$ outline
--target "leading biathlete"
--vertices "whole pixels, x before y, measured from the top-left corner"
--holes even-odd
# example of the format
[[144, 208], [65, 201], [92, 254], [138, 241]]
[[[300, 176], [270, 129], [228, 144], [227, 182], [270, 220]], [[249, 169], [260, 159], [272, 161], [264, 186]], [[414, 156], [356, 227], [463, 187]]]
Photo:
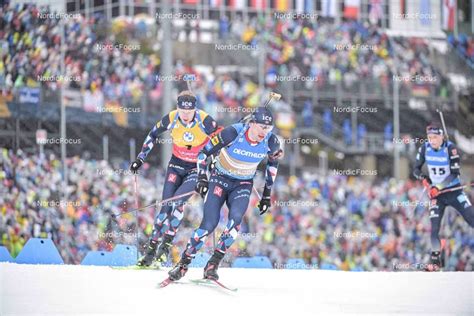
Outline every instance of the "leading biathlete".
[[[194, 232], [182, 254], [181, 259], [169, 273], [169, 279], [174, 282], [184, 276], [192, 259], [204, 244], [206, 239], [214, 230], [218, 224], [222, 205], [226, 203], [229, 209], [228, 222], [225, 229], [219, 239], [216, 249], [204, 268], [204, 278], [218, 280], [217, 269], [226, 252], [233, 243], [238, 234], [241, 222], [249, 204], [249, 200], [253, 187], [253, 181], [257, 168], [261, 161], [268, 157], [265, 174], [265, 186], [259, 206], [261, 215], [269, 210], [271, 190], [278, 170], [278, 160], [282, 155], [278, 138], [272, 133], [273, 125], [273, 117], [270, 111], [264, 107], [259, 107], [252, 115], [250, 123], [239, 123], [231, 125], [212, 138], [210, 142], [201, 150], [198, 159], [198, 183], [196, 189], [205, 199], [203, 208], [204, 214], [201, 224]], [[207, 157], [218, 153], [208, 181], [206, 171], [208, 166]]]

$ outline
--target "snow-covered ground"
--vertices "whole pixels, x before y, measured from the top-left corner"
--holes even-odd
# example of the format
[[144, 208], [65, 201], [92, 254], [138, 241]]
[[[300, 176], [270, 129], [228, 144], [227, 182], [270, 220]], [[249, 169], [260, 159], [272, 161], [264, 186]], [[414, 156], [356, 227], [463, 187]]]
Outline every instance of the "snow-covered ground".
[[474, 273], [378, 272], [348, 272], [313, 270], [219, 269], [222, 283], [238, 288], [237, 293], [218, 288], [201, 286], [190, 283], [188, 279], [201, 278], [202, 269], [191, 269], [180, 284], [172, 284], [160, 290], [156, 285], [167, 276], [166, 271], [150, 271], [116, 270], [106, 267], [60, 265], [24, 265], [0, 262], [0, 315], [141, 315], [226, 315], [284, 315], [383, 314], [412, 315], [416, 314], [439, 315], [474, 315]]

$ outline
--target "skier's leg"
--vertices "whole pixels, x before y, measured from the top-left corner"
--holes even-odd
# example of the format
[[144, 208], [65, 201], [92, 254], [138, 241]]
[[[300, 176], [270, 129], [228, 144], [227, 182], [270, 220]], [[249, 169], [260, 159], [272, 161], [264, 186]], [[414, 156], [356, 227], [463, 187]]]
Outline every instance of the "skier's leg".
[[[140, 266], [150, 266], [155, 258], [157, 249], [159, 245], [159, 239], [162, 235], [167, 229], [168, 225], [168, 216], [171, 210], [171, 206], [164, 204], [161, 208], [155, 219], [154, 228], [145, 250], [145, 254], [138, 260], [137, 265]], [[173, 196], [175, 191], [181, 183], [182, 179], [181, 174], [180, 176], [179, 171], [172, 167], [168, 167], [166, 175], [166, 180], [164, 184], [162, 196], [163, 199], [167, 199]]]
[[238, 235], [243, 217], [248, 207], [250, 197], [252, 190], [252, 181], [240, 181], [229, 194], [227, 200], [227, 204], [229, 208], [229, 216], [227, 225], [220, 237], [216, 248], [212, 256], [209, 260], [204, 269], [204, 278], [208, 278], [217, 280], [219, 278], [217, 272], [218, 267], [226, 252], [234, 242]]
[[[165, 234], [173, 237], [175, 236], [183, 217], [184, 203], [192, 196], [189, 195], [176, 200], [175, 200], [170, 203], [171, 208], [170, 213], [168, 217], [169, 224], [168, 229]], [[197, 175], [196, 171], [194, 171], [184, 177], [182, 183], [176, 191], [174, 195], [178, 195], [193, 191], [195, 189], [197, 182]]]
[[178, 280], [184, 276], [192, 259], [204, 244], [207, 237], [215, 229], [218, 224], [220, 216], [220, 210], [226, 198], [227, 193], [224, 187], [225, 184], [230, 185], [223, 177], [213, 175], [210, 179], [209, 184], [209, 189], [204, 201], [203, 212], [204, 214], [200, 226], [194, 231], [192, 236], [188, 242], [186, 248], [183, 252], [180, 260], [174, 268], [168, 272], [170, 280]]
[[[171, 209], [170, 213], [167, 218], [168, 225], [168, 229], [163, 235], [162, 241], [159, 246], [157, 252], [156, 256], [159, 260], [163, 262], [167, 260], [169, 255], [169, 250], [172, 245], [172, 242], [180, 224], [181, 224], [183, 218], [183, 214], [185, 202], [189, 199], [191, 195], [189, 195], [176, 200], [170, 202]], [[188, 192], [193, 191], [196, 186], [197, 180], [197, 173], [194, 171], [184, 177], [182, 183], [175, 193], [174, 196], [180, 195]]]
[[445, 205], [443, 197], [432, 199], [430, 201], [430, 210], [431, 232], [430, 238], [431, 240], [431, 255], [430, 260], [431, 264], [428, 268], [429, 271], [434, 271], [438, 270], [441, 266], [441, 244], [439, 236], [439, 233], [444, 212], [446, 205]]
[[474, 228], [474, 208], [468, 198], [464, 191], [460, 191], [462, 192], [452, 192], [455, 194], [451, 194], [451, 196], [449, 200], [449, 205], [450, 205], [455, 208], [469, 225], [469, 226]]
[[[183, 180], [183, 176], [180, 171], [175, 168], [168, 167], [167, 172], [165, 176], [166, 180], [164, 184], [162, 196], [162, 200], [168, 199], [174, 196], [177, 190], [181, 184]], [[154, 229], [152, 235], [151, 239], [156, 241], [168, 230], [169, 224], [169, 216], [171, 212], [172, 208], [172, 204], [168, 203], [162, 205], [160, 211], [157, 215], [155, 219]]]
[[203, 245], [208, 235], [212, 233], [219, 223], [220, 213], [221, 208], [226, 199], [227, 195], [226, 189], [216, 182], [212, 182], [212, 176], [209, 185], [209, 189], [204, 202], [203, 210], [204, 215], [199, 228], [195, 230], [187, 245], [186, 249], [184, 253], [193, 258]]
[[442, 217], [444, 216], [444, 211], [446, 206], [440, 198], [430, 199], [430, 216], [429, 214], [431, 225], [431, 236], [430, 234], [431, 242], [431, 247], [432, 251], [440, 251], [441, 244], [439, 237], [439, 233], [441, 226]]

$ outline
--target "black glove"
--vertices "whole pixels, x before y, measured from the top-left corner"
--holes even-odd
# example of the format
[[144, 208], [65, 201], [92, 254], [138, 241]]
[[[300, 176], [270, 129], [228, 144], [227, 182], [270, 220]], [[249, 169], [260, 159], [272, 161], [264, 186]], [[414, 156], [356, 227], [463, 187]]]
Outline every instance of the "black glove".
[[260, 215], [262, 215], [268, 211], [271, 205], [271, 201], [270, 194], [271, 193], [269, 189], [265, 188], [261, 199], [258, 205], [259, 211], [260, 209]]
[[134, 173], [137, 173], [138, 169], [141, 167], [144, 162], [141, 158], [137, 158], [130, 166], [130, 170]]
[[198, 181], [195, 189], [201, 196], [204, 199], [205, 196], [208, 191], [208, 187], [209, 183], [207, 177], [205, 173], [203, 173], [198, 176]]
[[426, 179], [430, 181], [430, 182], [432, 181], [428, 178], [430, 177], [424, 174], [425, 173], [420, 172], [419, 174], [415, 174], [415, 178], [418, 180], [424, 180]]

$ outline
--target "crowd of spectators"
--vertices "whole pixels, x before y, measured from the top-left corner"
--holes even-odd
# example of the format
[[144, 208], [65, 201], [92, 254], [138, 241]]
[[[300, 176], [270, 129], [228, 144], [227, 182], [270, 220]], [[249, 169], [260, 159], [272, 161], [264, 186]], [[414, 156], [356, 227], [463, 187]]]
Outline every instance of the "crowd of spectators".
[[[142, 97], [145, 83], [152, 82], [159, 69], [159, 58], [152, 54], [138, 54], [141, 44], [137, 41], [121, 40], [113, 30], [127, 28], [116, 22], [118, 26], [106, 24], [102, 15], [97, 14], [88, 19], [80, 15], [71, 15], [66, 18], [59, 18], [46, 8], [30, 4], [18, 4], [13, 6], [5, 5], [0, 10], [0, 86], [4, 94], [12, 93], [14, 88], [43, 86], [52, 91], [58, 90], [60, 84], [70, 88], [102, 91], [107, 99], [112, 100], [123, 98], [136, 102]], [[63, 46], [65, 57], [64, 59], [65, 73], [61, 74], [61, 50]], [[64, 33], [65, 45], [61, 45], [62, 22], [64, 22]], [[135, 38], [135, 33], [130, 31], [129, 38]]]
[[[58, 88], [58, 80], [54, 79], [61, 77], [61, 20], [65, 23], [65, 73], [62, 82], [71, 87], [102, 91], [106, 99], [114, 100], [125, 97], [137, 102], [147, 90], [152, 98], [161, 95], [160, 66], [159, 52], [153, 44], [150, 50], [148, 43], [153, 43], [159, 27], [117, 19], [108, 24], [102, 15], [94, 14], [88, 19], [82, 16], [61, 19], [48, 16], [48, 8], [19, 4], [13, 6], [5, 5], [0, 11], [0, 85], [4, 93], [18, 87], [42, 85], [54, 90]], [[312, 20], [297, 20], [255, 17], [246, 22], [238, 18], [231, 21], [221, 21], [219, 34], [222, 40], [243, 42], [259, 49], [250, 50], [253, 57], [258, 58], [261, 48], [265, 46], [265, 84], [268, 89], [284, 82], [286, 76], [304, 76], [306, 80], [298, 82], [310, 90], [316, 84], [321, 86], [341, 82], [347, 89], [363, 80], [377, 89], [389, 85], [395, 74], [401, 78], [410, 78], [418, 75], [422, 82], [401, 79], [404, 86], [419, 84], [440, 87], [444, 82], [430, 61], [428, 45], [425, 40], [417, 38], [391, 38], [379, 27], [348, 20], [337, 24]], [[211, 100], [221, 92], [235, 94], [218, 101], [233, 103], [244, 101], [250, 106], [256, 102], [259, 89], [256, 76], [230, 78], [226, 75], [211, 73], [203, 84], [207, 88], [206, 93]], [[471, 41], [459, 41], [459, 49], [464, 48], [469, 57]]]
[[474, 37], [464, 34], [460, 34], [457, 38], [452, 34], [448, 36], [448, 42], [456, 51], [459, 55], [463, 57], [470, 66], [470, 67], [474, 69]]
[[[350, 177], [331, 174], [325, 178], [311, 172], [298, 176], [278, 176], [274, 187], [271, 211], [262, 217], [258, 215], [257, 198], [253, 195], [238, 238], [229, 252], [224, 264], [229, 266], [237, 256], [267, 255], [276, 267], [283, 267], [289, 258], [303, 258], [309, 267], [375, 271], [409, 270], [428, 262], [430, 225], [427, 210], [427, 197], [418, 202], [422, 187], [411, 181], [396, 181], [392, 179], [370, 179], [366, 177]], [[61, 198], [64, 186], [61, 181], [62, 167], [59, 159], [52, 154], [41, 157], [2, 149], [0, 160], [0, 229], [1, 243], [7, 247], [13, 256], [18, 255], [26, 241], [33, 237], [52, 238], [66, 263], [79, 264], [89, 250], [111, 250], [117, 243], [136, 244], [136, 220], [133, 212], [114, 221], [111, 216], [134, 207], [133, 178], [126, 162], [116, 164], [73, 157], [68, 159], [69, 179], [67, 187], [67, 199]], [[451, 209], [445, 215], [441, 236], [447, 240], [447, 263], [450, 270], [474, 270], [474, 260], [472, 253], [473, 242], [467, 223]], [[141, 206], [150, 204], [160, 198], [164, 175], [163, 170], [146, 164], [139, 176], [139, 198]], [[173, 256], [177, 260], [194, 228], [198, 226], [202, 215], [202, 201], [196, 194], [186, 206], [184, 219], [175, 241]], [[138, 242], [143, 246], [151, 232], [155, 210], [151, 207], [138, 213]], [[218, 232], [225, 226], [227, 210], [224, 206]], [[255, 180], [256, 189], [263, 186], [263, 180], [260, 173]], [[212, 238], [209, 238], [203, 251], [212, 251]]]

